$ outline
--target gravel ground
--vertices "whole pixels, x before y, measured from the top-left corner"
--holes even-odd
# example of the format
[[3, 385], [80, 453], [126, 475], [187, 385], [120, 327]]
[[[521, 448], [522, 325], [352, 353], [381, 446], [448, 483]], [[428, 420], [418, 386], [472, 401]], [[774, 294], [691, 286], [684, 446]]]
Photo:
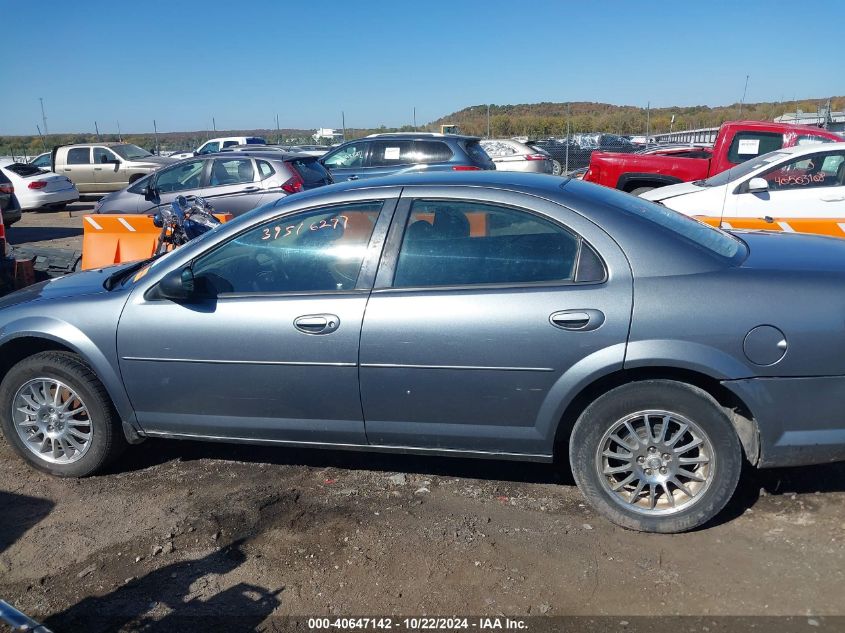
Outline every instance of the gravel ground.
[[[57, 631], [208, 631], [225, 616], [237, 615], [222, 630], [274, 630], [278, 616], [391, 614], [558, 615], [692, 615], [801, 616], [801, 631], [845, 610], [845, 464], [747, 473], [734, 503], [709, 527], [689, 534], [668, 536], [633, 533], [611, 525], [586, 507], [568, 473], [547, 465], [283, 449], [152, 440], [131, 449], [109, 474], [82, 480], [55, 479], [31, 470], [0, 440], [0, 596]], [[9, 232], [11, 241], [72, 245], [80, 236], [82, 205], [75, 205], [72, 212], [29, 214]]]

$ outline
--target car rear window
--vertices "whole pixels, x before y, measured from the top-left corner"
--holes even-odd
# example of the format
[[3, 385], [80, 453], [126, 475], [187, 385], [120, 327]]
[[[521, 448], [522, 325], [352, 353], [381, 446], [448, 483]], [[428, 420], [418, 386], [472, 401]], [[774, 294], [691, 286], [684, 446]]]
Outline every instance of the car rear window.
[[21, 177], [28, 177], [45, 173], [45, 171], [31, 164], [18, 163], [14, 163], [5, 166], [5, 168]]
[[745, 254], [746, 248], [742, 241], [726, 232], [663, 206], [608, 187], [597, 186], [591, 190], [591, 196], [621, 211], [640, 217], [672, 232], [716, 255], [729, 259], [733, 259]]
[[302, 178], [306, 186], [313, 185], [330, 184], [332, 181], [330, 174], [316, 158], [300, 158], [286, 161], [296, 170]]
[[465, 144], [465, 149], [472, 162], [476, 165], [483, 166], [488, 166], [491, 160], [478, 141], [467, 141]]
[[777, 133], [749, 131], [740, 131], [735, 135], [728, 152], [728, 160], [732, 163], [741, 163], [761, 155], [780, 149], [784, 146], [784, 141], [783, 134]]

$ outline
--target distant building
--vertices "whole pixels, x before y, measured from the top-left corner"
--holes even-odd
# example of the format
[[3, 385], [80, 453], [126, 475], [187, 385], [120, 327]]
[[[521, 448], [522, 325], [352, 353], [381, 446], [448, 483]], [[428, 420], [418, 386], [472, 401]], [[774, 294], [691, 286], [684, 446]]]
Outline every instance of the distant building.
[[823, 127], [828, 130], [841, 134], [845, 131], [845, 112], [841, 112], [831, 111], [824, 107], [815, 112], [806, 113], [800, 110], [786, 113], [774, 119], [778, 123], [798, 124], [803, 125]]
[[344, 137], [343, 132], [332, 128], [319, 128], [312, 137], [316, 143], [335, 143], [344, 141]]

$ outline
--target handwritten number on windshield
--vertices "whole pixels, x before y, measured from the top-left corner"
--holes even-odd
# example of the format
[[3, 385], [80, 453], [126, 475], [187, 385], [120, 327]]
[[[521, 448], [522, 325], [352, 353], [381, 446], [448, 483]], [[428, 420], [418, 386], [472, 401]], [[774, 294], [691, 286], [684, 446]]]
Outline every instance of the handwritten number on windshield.
[[305, 222], [287, 226], [277, 225], [273, 227], [267, 227], [263, 229], [262, 240], [277, 240], [292, 235], [299, 235], [302, 230], [316, 231], [323, 230], [336, 230], [340, 225], [344, 230], [348, 223], [348, 216], [342, 215], [312, 223], [304, 230]]

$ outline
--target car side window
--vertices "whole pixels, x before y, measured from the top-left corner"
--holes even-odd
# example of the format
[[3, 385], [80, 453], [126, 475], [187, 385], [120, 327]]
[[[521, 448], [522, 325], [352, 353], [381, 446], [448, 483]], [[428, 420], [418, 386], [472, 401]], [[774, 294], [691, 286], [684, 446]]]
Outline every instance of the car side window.
[[415, 151], [415, 157], [413, 162], [420, 163], [437, 163], [449, 161], [453, 157], [453, 152], [446, 143], [439, 141], [415, 141], [414, 145]]
[[108, 149], [100, 147], [95, 147], [93, 150], [93, 162], [96, 164], [110, 163], [111, 162], [117, 160], [116, 155]]
[[270, 293], [316, 291], [328, 292], [354, 289], [376, 221], [383, 205], [383, 201], [371, 201], [320, 208], [273, 219], [243, 233], [195, 261], [193, 268], [195, 279], [218, 294], [235, 293]]
[[159, 191], [165, 193], [182, 191], [200, 188], [203, 168], [206, 161], [199, 159], [179, 163], [170, 167], [165, 168], [156, 173], [156, 177], [155, 188]]
[[225, 148], [233, 146], [238, 145], [238, 141], [224, 141], [221, 148]]
[[769, 190], [773, 191], [813, 189], [822, 187], [845, 186], [845, 152], [826, 152], [802, 156], [786, 163], [783, 163], [759, 175], [769, 183]]
[[324, 165], [330, 168], [349, 168], [362, 167], [364, 162], [364, 158], [366, 151], [366, 142], [357, 142], [339, 148], [335, 153], [328, 156], [324, 161]]
[[50, 154], [46, 154], [39, 157], [32, 162], [32, 164], [40, 168], [45, 169], [50, 169], [52, 165], [51, 162], [51, 158]]
[[217, 186], [254, 182], [255, 172], [251, 159], [236, 158], [238, 159], [214, 159], [209, 180], [209, 186]]
[[735, 136], [731, 143], [728, 153], [728, 160], [732, 163], [738, 164], [759, 156], [782, 148], [784, 144], [783, 134], [770, 132], [739, 131]]
[[415, 152], [415, 145], [413, 141], [401, 140], [384, 140], [380, 141], [373, 141], [371, 145], [371, 152], [369, 166], [374, 167], [384, 167], [394, 165], [412, 164], [420, 161]]
[[267, 179], [275, 173], [273, 168], [270, 163], [259, 159], [256, 163], [257, 163], [260, 175], [260, 179], [263, 180]]
[[[528, 212], [491, 204], [462, 201], [417, 200], [413, 203], [400, 250], [393, 282], [393, 287], [414, 287], [489, 284], [517, 284], [537, 282], [575, 282], [582, 239], [556, 223]], [[585, 277], [579, 275], [577, 281], [598, 281], [604, 278], [603, 268], [600, 277], [596, 271]]]
[[90, 156], [91, 152], [90, 148], [73, 148], [68, 150], [67, 160], [67, 164], [74, 165], [90, 164], [91, 160]]

